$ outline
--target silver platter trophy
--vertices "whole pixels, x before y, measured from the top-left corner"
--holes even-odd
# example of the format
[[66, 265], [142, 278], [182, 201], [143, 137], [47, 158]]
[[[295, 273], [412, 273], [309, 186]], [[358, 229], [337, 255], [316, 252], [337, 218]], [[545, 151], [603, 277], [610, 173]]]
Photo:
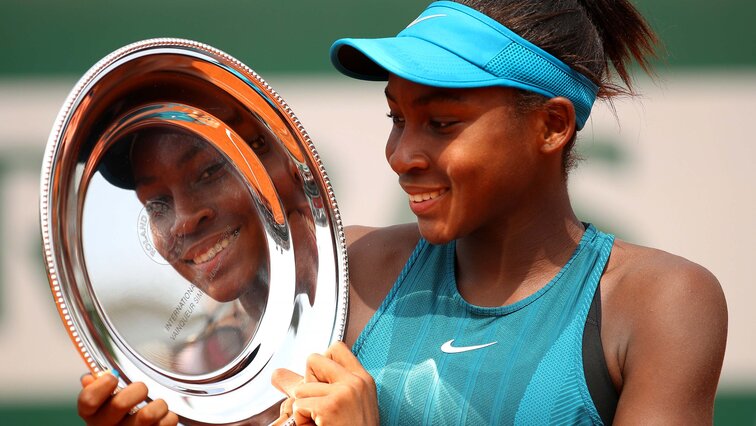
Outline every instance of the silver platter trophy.
[[253, 70], [223, 52], [200, 43], [178, 39], [152, 39], [128, 45], [107, 56], [88, 71], [72, 90], [59, 114], [47, 145], [41, 179], [41, 223], [45, 260], [51, 289], [60, 315], [77, 350], [93, 374], [108, 369], [120, 371], [121, 386], [137, 381], [147, 383], [150, 399], [163, 398], [186, 425], [265, 424], [283, 396], [270, 385], [271, 371], [280, 367], [301, 371], [310, 352], [322, 352], [333, 342], [342, 338], [347, 313], [348, 279], [345, 241], [337, 205], [328, 179], [313, 144], [287, 104]]

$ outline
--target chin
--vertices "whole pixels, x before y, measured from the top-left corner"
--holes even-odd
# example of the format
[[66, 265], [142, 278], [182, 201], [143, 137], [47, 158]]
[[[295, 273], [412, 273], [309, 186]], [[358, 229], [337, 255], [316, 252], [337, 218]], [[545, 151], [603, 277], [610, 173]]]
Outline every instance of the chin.
[[267, 273], [264, 277], [260, 277], [254, 274], [250, 275], [246, 270], [238, 270], [224, 271], [226, 273], [212, 281], [198, 285], [208, 296], [219, 302], [230, 302], [240, 298], [244, 294], [254, 290], [261, 286], [267, 288], [267, 286], [261, 283], [267, 283]]
[[423, 239], [434, 245], [440, 245], [448, 243], [457, 238], [457, 234], [442, 224], [435, 222], [428, 223], [427, 221], [418, 220], [418, 229]]
[[236, 300], [239, 296], [238, 292], [230, 291], [226, 288], [215, 288], [211, 287], [204, 290], [201, 285], [200, 287], [205, 294], [206, 294], [214, 300], [218, 302], [224, 303], [229, 302]]

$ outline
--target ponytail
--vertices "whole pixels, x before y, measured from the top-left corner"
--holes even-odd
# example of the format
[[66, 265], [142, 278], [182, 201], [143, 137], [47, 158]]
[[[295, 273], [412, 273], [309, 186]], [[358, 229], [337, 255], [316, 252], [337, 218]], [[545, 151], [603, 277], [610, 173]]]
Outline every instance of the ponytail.
[[[647, 73], [652, 75], [649, 60], [654, 54], [654, 49], [657, 39], [650, 27], [634, 6], [627, 0], [455, 0], [482, 12], [558, 58], [577, 71], [583, 74], [599, 86], [599, 97], [610, 98], [619, 94], [632, 94], [632, 83], [629, 71], [630, 61], [635, 60]], [[612, 69], [618, 76], [622, 84], [612, 83]]]
[[[628, 68], [629, 62], [634, 59], [648, 75], [652, 75], [649, 59], [655, 55], [654, 47], [659, 41], [648, 24], [635, 7], [626, 0], [578, 0], [598, 34], [606, 60], [602, 74], [609, 77], [612, 67], [629, 91], [632, 92], [632, 83]], [[620, 88], [608, 82], [608, 78], [604, 78], [605, 83], [602, 87], [607, 94], [624, 92]]]

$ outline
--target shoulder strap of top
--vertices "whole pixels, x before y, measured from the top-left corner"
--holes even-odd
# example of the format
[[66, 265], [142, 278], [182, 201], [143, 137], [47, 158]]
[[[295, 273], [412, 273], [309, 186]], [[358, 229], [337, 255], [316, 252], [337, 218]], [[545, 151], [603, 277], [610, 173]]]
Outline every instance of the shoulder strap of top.
[[[601, 276], [598, 277], [583, 331], [583, 370], [587, 387], [597, 411], [604, 424], [612, 424], [619, 400], [619, 395], [614, 387], [604, 355], [604, 347], [601, 342]], [[597, 231], [602, 238], [602, 261], [594, 272], [603, 275], [614, 243], [614, 236]]]
[[582, 347], [584, 373], [588, 389], [595, 406], [604, 424], [612, 425], [618, 402], [619, 396], [613, 384], [608, 370], [601, 340], [601, 307], [600, 284], [595, 291], [584, 327]]

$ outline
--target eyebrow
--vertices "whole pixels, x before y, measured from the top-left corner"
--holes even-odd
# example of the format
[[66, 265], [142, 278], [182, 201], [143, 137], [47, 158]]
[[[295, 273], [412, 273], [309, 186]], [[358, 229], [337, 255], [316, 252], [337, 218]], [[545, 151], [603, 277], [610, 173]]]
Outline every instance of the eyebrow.
[[195, 144], [193, 144], [188, 151], [184, 153], [179, 159], [176, 165], [176, 166], [180, 166], [185, 164], [188, 162], [200, 152], [202, 148]]
[[[462, 102], [466, 101], [466, 97], [459, 91], [454, 91], [447, 89], [438, 89], [431, 92], [418, 97], [418, 98], [412, 100], [412, 106], [424, 106], [436, 102]], [[387, 99], [393, 102], [397, 101], [386, 86], [384, 93]]]
[[135, 180], [134, 185], [135, 189], [140, 187], [141, 186], [153, 183], [156, 179], [155, 177], [151, 176], [144, 176], [137, 179]]

